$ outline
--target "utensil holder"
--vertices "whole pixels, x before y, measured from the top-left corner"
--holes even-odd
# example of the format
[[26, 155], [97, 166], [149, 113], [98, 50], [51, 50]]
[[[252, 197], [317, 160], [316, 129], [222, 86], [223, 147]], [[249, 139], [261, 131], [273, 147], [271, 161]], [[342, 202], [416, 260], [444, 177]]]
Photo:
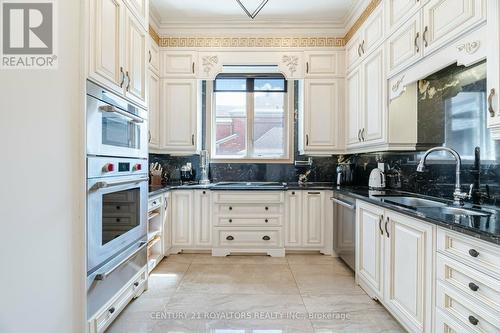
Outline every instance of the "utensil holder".
[[161, 176], [159, 175], [151, 175], [151, 185], [154, 186], [160, 186], [161, 184]]

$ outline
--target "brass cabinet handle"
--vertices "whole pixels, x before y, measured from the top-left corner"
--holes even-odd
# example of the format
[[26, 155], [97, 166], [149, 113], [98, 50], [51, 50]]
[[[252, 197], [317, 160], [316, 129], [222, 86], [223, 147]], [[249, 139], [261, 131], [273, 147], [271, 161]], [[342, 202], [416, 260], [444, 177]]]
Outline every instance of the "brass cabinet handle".
[[126, 91], [129, 91], [130, 87], [131, 80], [130, 77], [128, 70], [126, 73], [127, 79], [127, 84]]
[[306, 73], [309, 73], [309, 62], [306, 62]]
[[120, 84], [120, 88], [123, 88], [123, 86], [125, 79], [125, 74], [123, 68], [124, 67], [120, 67], [120, 71], [122, 78]]
[[414, 45], [416, 49], [416, 52], [419, 53], [420, 49], [418, 44], [418, 40], [420, 35], [419, 36], [419, 32], [417, 32], [414, 40]]
[[233, 236], [227, 236], [226, 239], [227, 240], [231, 241], [235, 239], [234, 238]]
[[422, 37], [424, 42], [424, 46], [427, 47], [428, 45], [427, 36], [426, 38], [428, 30], [428, 26], [427, 25], [424, 29], [424, 31]]
[[383, 234], [382, 224], [384, 217], [382, 215], [380, 216], [379, 217], [379, 229], [382, 236]]
[[494, 117], [495, 115], [495, 110], [493, 108], [493, 98], [496, 92], [494, 88], [492, 88], [488, 97], [488, 110], [490, 114], [490, 117]]
[[262, 239], [266, 241], [269, 241], [271, 238], [270, 237], [266, 235], [266, 237], [265, 235]]
[[388, 229], [388, 224], [390, 221], [389, 217], [386, 218], [385, 226], [385, 230], [388, 238], [390, 237]]

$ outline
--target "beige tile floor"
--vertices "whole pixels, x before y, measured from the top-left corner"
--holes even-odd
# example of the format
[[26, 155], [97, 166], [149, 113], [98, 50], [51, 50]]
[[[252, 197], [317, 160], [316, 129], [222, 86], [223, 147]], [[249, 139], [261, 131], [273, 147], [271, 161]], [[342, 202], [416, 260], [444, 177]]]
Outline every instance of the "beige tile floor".
[[212, 257], [207, 254], [183, 254], [171, 256], [163, 260], [150, 276], [149, 289], [139, 298], [131, 302], [109, 329], [107, 333], [181, 333], [200, 332], [223, 333], [259, 333], [318, 332], [322, 333], [345, 332], [395, 333], [404, 331], [382, 306], [370, 299], [354, 282], [353, 273], [338, 259], [321, 255], [288, 255], [284, 258], [274, 258], [263, 256], [246, 256]]

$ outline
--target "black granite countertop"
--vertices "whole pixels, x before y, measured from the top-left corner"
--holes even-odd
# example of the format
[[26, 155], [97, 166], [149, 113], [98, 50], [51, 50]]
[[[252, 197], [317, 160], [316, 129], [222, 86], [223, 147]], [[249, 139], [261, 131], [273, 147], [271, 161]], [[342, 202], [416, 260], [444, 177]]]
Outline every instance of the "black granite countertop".
[[[442, 208], [451, 207], [455, 207], [451, 200], [429, 197], [413, 193], [403, 192], [393, 190], [379, 191], [377, 192], [369, 191], [368, 187], [337, 187], [330, 183], [309, 183], [305, 184], [293, 183], [278, 183], [273, 186], [261, 186], [242, 183], [241, 186], [236, 185], [226, 186], [218, 184], [201, 185], [197, 184], [189, 185], [174, 184], [158, 186], [150, 186], [148, 195], [153, 196], [171, 190], [191, 190], [196, 189], [219, 190], [260, 190], [264, 191], [309, 190], [329, 190], [387, 208], [440, 226], [455, 231], [483, 240], [500, 245], [500, 210], [494, 207], [484, 206], [480, 207], [469, 204], [464, 205], [462, 208], [475, 210], [488, 214], [485, 216], [472, 216], [451, 214]], [[384, 199], [377, 195], [392, 196], [408, 196], [427, 199], [435, 201], [439, 201], [446, 205], [442, 207], [415, 207], [389, 202], [390, 199]]]
[[[472, 216], [452, 214], [446, 212], [446, 207], [456, 207], [451, 200], [424, 196], [413, 193], [394, 191], [395, 190], [377, 191], [371, 191], [366, 187], [334, 187], [334, 192], [342, 194], [393, 210], [443, 227], [452, 230], [483, 240], [500, 245], [500, 211], [496, 207], [484, 206], [475, 206], [471, 204], [466, 204], [460, 208], [475, 210], [482, 213], [486, 213], [486, 216]], [[415, 207], [389, 202], [390, 198], [385, 199], [377, 196], [379, 195], [392, 196], [408, 196], [432, 200], [441, 202], [447, 205], [442, 207]]]

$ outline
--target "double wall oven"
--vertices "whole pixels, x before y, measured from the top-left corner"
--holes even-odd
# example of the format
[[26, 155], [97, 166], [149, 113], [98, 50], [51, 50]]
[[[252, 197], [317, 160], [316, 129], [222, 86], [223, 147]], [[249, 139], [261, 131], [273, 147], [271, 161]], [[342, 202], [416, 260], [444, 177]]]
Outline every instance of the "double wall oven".
[[90, 318], [137, 274], [147, 266], [147, 215], [148, 183], [147, 112], [88, 80], [87, 85], [87, 296], [88, 300], [87, 313]]

